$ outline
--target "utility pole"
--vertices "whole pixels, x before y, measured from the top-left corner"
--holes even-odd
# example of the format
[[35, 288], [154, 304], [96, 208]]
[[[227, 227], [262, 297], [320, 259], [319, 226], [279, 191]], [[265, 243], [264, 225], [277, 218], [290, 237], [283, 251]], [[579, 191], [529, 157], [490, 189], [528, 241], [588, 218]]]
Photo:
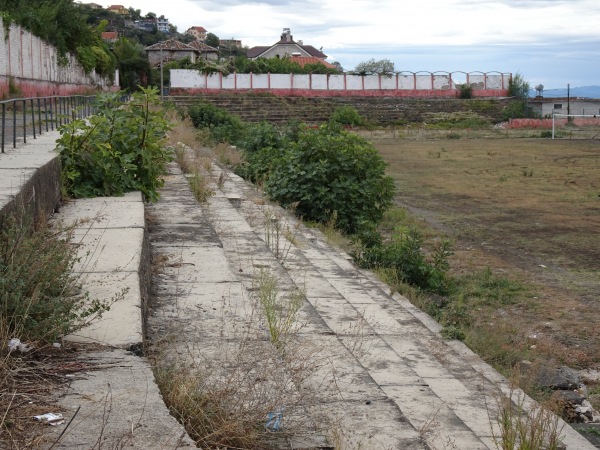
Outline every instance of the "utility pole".
[[[570, 115], [570, 84], [568, 84], [567, 97], [568, 102], [567, 105], [567, 114]], [[569, 120], [570, 122], [570, 117]]]

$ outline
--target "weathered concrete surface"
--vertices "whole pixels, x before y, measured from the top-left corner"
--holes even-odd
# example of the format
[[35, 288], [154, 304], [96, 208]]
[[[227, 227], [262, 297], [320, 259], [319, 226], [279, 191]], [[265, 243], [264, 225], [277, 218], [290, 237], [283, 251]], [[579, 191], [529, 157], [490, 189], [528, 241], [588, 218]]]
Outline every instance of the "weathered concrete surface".
[[125, 347], [143, 343], [142, 308], [144, 304], [140, 282], [140, 273], [146, 271], [143, 267], [147, 260], [145, 245], [144, 203], [140, 192], [132, 192], [120, 197], [81, 199], [65, 204], [52, 220], [68, 228], [75, 223], [71, 240], [77, 247], [78, 260], [74, 269], [85, 289], [90, 293], [90, 297], [110, 302], [110, 309], [98, 320], [66, 339], [72, 341], [97, 343], [114, 347]]
[[[311, 368], [299, 388], [309, 392], [289, 415], [298, 414], [298, 406], [315, 426], [306, 432], [317, 432], [344, 448], [428, 448], [495, 449], [494, 436], [499, 431], [490, 424], [497, 398], [506, 395], [520, 396], [520, 391], [511, 392], [508, 382], [461, 343], [440, 339], [440, 326], [401, 297], [388, 295], [388, 289], [369, 272], [356, 269], [345, 254], [329, 246], [319, 232], [305, 227], [278, 207], [269, 205], [257, 195], [255, 190], [233, 174], [228, 173], [207, 206], [199, 208], [185, 191], [183, 179], [174, 168], [166, 186], [164, 201], [151, 209], [152, 225], [150, 233], [154, 252], [164, 257], [165, 267], [156, 282], [155, 303], [149, 321], [149, 335], [152, 340], [167, 342], [168, 353], [179, 360], [214, 364], [222, 377], [230, 374], [239, 362], [238, 350], [242, 345], [250, 354], [264, 353], [268, 337], [263, 315], [256, 303], [256, 278], [266, 270], [275, 276], [282, 297], [298, 290], [304, 293], [305, 301], [297, 316], [298, 328], [289, 344]], [[592, 445], [564, 423], [564, 441], [569, 449], [593, 449]], [[273, 369], [281, 378], [290, 367], [282, 363]], [[253, 360], [253, 364], [262, 367], [263, 361]], [[523, 401], [530, 408], [531, 399]]]
[[[79, 355], [76, 362], [85, 365], [90, 368], [77, 376], [66, 394], [60, 400], [60, 404], [68, 411], [64, 415], [68, 421], [74, 418], [64, 434], [53, 448], [73, 450], [99, 448], [119, 449], [126, 448], [143, 450], [150, 449], [163, 449], [196, 448], [183, 429], [169, 413], [165, 406], [147, 361], [124, 350], [115, 349], [96, 352], [84, 352]], [[48, 439], [50, 447], [65, 428], [64, 424], [56, 428]]]
[[28, 143], [19, 145], [16, 149], [6, 148], [4, 154], [0, 154], [0, 219], [10, 213], [15, 213], [28, 215], [35, 220], [47, 217], [53, 212], [60, 199], [60, 161], [54, 150], [56, 146], [55, 141], [59, 136], [59, 132], [49, 132], [37, 137], [37, 139], [28, 139]]
[[[53, 218], [54, 222], [68, 228], [73, 226], [71, 241], [77, 246], [78, 261], [75, 269], [84, 290], [93, 298], [110, 301], [110, 309], [99, 319], [76, 333], [64, 338], [69, 342], [101, 344], [105, 351], [81, 352], [76, 356], [77, 362], [89, 368], [76, 376], [64, 396], [59, 399], [59, 404], [67, 410], [66, 419], [70, 420], [76, 415], [72, 423], [54, 448], [74, 449], [107, 448], [162, 449], [196, 448], [181, 425], [171, 416], [162, 399], [148, 361], [124, 349], [133, 349], [137, 354], [143, 350], [143, 309], [146, 303], [150, 265], [148, 247], [145, 231], [144, 203], [140, 192], [132, 192], [120, 197], [81, 199], [67, 203]], [[65, 427], [59, 427], [51, 437], [56, 439]]]

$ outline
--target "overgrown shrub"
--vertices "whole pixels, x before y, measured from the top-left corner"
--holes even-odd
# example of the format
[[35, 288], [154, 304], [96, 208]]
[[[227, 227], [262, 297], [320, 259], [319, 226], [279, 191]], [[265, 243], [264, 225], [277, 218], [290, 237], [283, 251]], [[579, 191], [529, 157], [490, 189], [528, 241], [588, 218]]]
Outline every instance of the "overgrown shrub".
[[356, 109], [350, 106], [343, 106], [336, 108], [334, 112], [330, 118], [330, 122], [336, 123], [344, 125], [360, 126], [365, 122]]
[[213, 138], [217, 143], [222, 142], [227, 142], [231, 144], [236, 144], [244, 137], [245, 125], [241, 119], [225, 110], [217, 107], [210, 103], [202, 102], [194, 105], [189, 108], [188, 113], [194, 125], [198, 128], [208, 128], [212, 131]]
[[124, 103], [121, 99], [122, 93], [103, 94], [97, 101], [96, 114], [85, 120], [76, 120], [60, 128], [61, 136], [58, 141], [62, 165], [63, 188], [66, 195], [77, 197], [86, 197], [120, 195], [128, 191], [139, 190], [151, 201], [158, 199], [158, 190], [164, 183], [162, 176], [166, 174], [165, 163], [171, 159], [171, 154], [162, 144], [169, 127], [168, 123], [159, 110], [154, 107], [158, 104], [157, 90], [153, 89], [143, 89], [139, 92], [133, 95], [130, 102]]
[[458, 91], [458, 98], [463, 99], [471, 99], [473, 95], [473, 87], [471, 84], [465, 83], [463, 84], [459, 84], [457, 85]]
[[452, 253], [448, 241], [442, 241], [428, 259], [422, 250], [422, 235], [413, 227], [406, 232], [395, 233], [387, 243], [383, 241], [376, 231], [370, 230], [358, 234], [357, 237], [362, 247], [352, 255], [359, 266], [370, 269], [383, 268], [395, 270], [395, 279], [399, 282], [406, 283], [426, 291], [439, 294], [447, 294], [449, 290], [447, 272], [449, 267], [448, 258]]
[[0, 229], [0, 329], [5, 337], [17, 337], [24, 342], [53, 342], [59, 337], [76, 331], [95, 315], [107, 309], [107, 303], [89, 299], [87, 295], [81, 291], [76, 279], [72, 274], [72, 268], [76, 261], [75, 248], [69, 244], [66, 234], [60, 235], [44, 226], [33, 229], [30, 223], [18, 221], [11, 216], [2, 221]]
[[291, 142], [285, 152], [265, 181], [265, 191], [272, 200], [279, 202], [282, 206], [292, 208], [296, 214], [306, 220], [324, 223], [336, 212], [338, 228], [350, 233], [355, 232], [362, 222], [378, 222], [382, 217], [385, 210], [391, 205], [394, 187], [393, 180], [385, 174], [385, 162], [369, 142], [358, 136], [324, 126], [317, 129], [305, 129], [301, 131], [296, 142]]

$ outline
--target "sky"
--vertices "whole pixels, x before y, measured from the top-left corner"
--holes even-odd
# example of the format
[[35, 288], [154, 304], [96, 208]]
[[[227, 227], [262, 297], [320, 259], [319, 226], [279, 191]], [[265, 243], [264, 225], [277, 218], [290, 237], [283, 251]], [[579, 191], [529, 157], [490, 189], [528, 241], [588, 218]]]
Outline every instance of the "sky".
[[165, 16], [182, 32], [193, 26], [202, 26], [222, 39], [238, 38], [247, 46], [272, 45], [280, 39], [283, 28], [290, 28], [294, 39], [323, 50], [329, 61], [339, 61], [346, 70], [352, 70], [358, 63], [371, 59], [388, 59], [394, 63], [396, 71], [443, 71], [520, 73], [532, 87], [541, 84], [547, 89], [555, 88], [600, 85], [600, 0], [404, 0], [274, 0], [252, 1], [230, 0], [124, 0], [124, 6]]

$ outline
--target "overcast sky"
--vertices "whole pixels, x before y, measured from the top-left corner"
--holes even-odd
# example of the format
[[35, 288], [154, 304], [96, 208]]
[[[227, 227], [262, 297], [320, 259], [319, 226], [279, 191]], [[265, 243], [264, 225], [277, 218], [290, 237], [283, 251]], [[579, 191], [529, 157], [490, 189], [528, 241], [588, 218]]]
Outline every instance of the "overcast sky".
[[351, 70], [360, 62], [371, 58], [392, 60], [397, 71], [492, 71], [520, 73], [534, 86], [541, 83], [547, 88], [600, 85], [600, 0], [418, 0], [410, 1], [388, 0], [369, 1], [363, 0], [265, 0], [261, 2], [233, 0], [129, 0], [123, 5], [166, 16], [182, 33], [191, 26], [202, 26], [222, 39], [230, 38], [241, 39], [244, 46], [271, 45], [278, 41], [283, 28], [290, 28], [295, 39], [322, 49], [330, 61], [339, 61], [346, 70]]

